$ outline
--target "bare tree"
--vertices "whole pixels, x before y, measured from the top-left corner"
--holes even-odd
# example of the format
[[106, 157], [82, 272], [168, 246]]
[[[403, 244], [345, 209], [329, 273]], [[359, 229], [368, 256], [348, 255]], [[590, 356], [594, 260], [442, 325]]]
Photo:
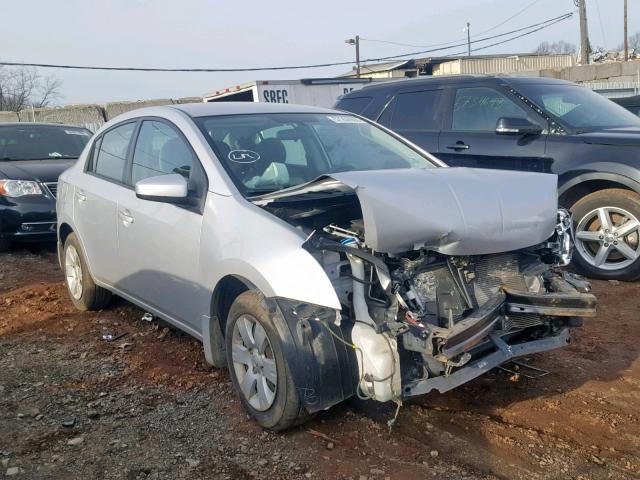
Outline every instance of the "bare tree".
[[[640, 30], [632, 35], [629, 36], [628, 41], [628, 46], [630, 51], [635, 50], [636, 52], [640, 52]], [[624, 43], [621, 43], [618, 48], [621, 52], [624, 48]]]
[[31, 106], [38, 108], [47, 106], [57, 99], [61, 98], [60, 89], [62, 83], [60, 79], [50, 76], [41, 76], [35, 68], [18, 68], [0, 67], [0, 111], [18, 111]]
[[575, 54], [577, 50], [576, 45], [571, 43], [561, 40], [559, 41], [550, 43], [550, 42], [545, 41], [539, 44], [539, 45], [534, 51], [534, 53], [539, 54]]

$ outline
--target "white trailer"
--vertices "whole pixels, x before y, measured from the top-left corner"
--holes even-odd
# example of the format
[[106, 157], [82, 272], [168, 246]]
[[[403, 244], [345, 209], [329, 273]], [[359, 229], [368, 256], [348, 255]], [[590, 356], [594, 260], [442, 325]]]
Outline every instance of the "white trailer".
[[363, 78], [320, 78], [318, 79], [286, 80], [259, 80], [214, 91], [203, 96], [205, 102], [235, 101], [267, 103], [287, 103], [326, 107], [331, 107], [335, 104], [339, 97], [373, 82], [382, 81], [377, 79]]

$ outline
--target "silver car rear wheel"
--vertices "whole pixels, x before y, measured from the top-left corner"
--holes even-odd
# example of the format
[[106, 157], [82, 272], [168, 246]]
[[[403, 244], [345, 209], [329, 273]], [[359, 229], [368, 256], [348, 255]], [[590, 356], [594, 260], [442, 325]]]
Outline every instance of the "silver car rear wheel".
[[233, 327], [232, 348], [232, 355], [233, 367], [238, 381], [240, 393], [251, 406], [258, 411], [267, 411], [273, 404], [276, 397], [278, 381], [278, 372], [273, 350], [265, 329], [260, 324], [252, 315], [244, 314], [237, 319]]
[[80, 300], [83, 292], [83, 280], [82, 267], [79, 255], [76, 249], [73, 245], [68, 245], [65, 251], [65, 271], [67, 286], [72, 297], [76, 300]]

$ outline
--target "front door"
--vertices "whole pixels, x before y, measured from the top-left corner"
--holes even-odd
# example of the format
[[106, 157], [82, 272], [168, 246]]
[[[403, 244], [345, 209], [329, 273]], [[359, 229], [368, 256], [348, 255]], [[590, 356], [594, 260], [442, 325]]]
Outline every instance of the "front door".
[[[550, 172], [552, 160], [545, 156], [547, 122], [527, 106], [508, 93], [491, 86], [475, 86], [459, 88], [450, 93], [451, 113], [447, 128], [440, 133], [438, 157], [451, 166], [459, 166], [542, 172]], [[522, 118], [538, 124], [543, 128], [543, 135], [508, 135], [496, 133], [496, 124], [500, 118]]]
[[[131, 188], [118, 201], [118, 223], [119, 261], [125, 273], [116, 287], [140, 302], [182, 324], [187, 329], [200, 330], [200, 316], [203, 312], [203, 298], [208, 297], [200, 281], [200, 235], [202, 223], [202, 204], [187, 206], [140, 199]], [[133, 186], [139, 181], [149, 177], [175, 173], [183, 174], [188, 180], [190, 196], [203, 201], [207, 189], [205, 173], [189, 144], [175, 126], [163, 120], [150, 119], [142, 121], [133, 150], [128, 182]]]

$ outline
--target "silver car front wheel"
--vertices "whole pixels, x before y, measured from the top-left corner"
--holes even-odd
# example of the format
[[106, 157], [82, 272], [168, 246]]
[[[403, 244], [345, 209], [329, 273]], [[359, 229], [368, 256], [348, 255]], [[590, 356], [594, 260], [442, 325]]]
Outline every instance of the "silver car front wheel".
[[278, 375], [273, 349], [265, 330], [253, 316], [246, 314], [238, 318], [233, 326], [232, 355], [233, 366], [240, 388], [240, 392], [248, 403], [257, 411], [266, 411], [272, 406], [277, 393]]

